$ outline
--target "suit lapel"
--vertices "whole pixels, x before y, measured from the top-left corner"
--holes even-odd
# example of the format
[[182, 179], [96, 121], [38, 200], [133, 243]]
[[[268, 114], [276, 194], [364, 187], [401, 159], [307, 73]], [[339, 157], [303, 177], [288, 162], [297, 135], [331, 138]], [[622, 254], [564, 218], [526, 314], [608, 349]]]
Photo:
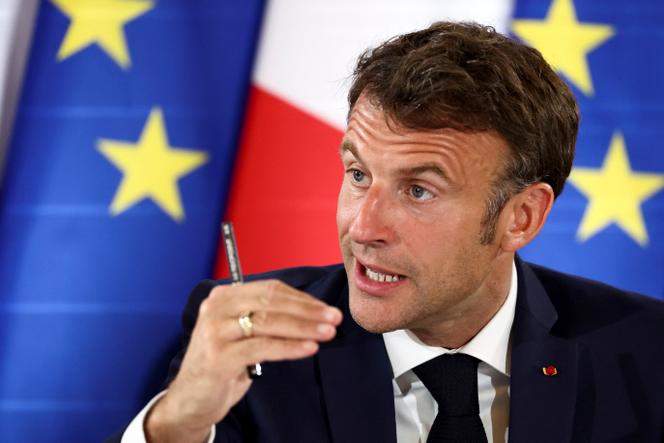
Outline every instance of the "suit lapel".
[[322, 390], [332, 438], [334, 442], [345, 443], [375, 441], [390, 443], [396, 443], [396, 430], [391, 366], [385, 348], [382, 335], [369, 333], [360, 327], [353, 321], [348, 308], [348, 294], [347, 286], [341, 291], [342, 295], [338, 304], [344, 315], [343, 323], [338, 329], [337, 337], [333, 342], [322, 345], [317, 357], [320, 369]]
[[[528, 266], [517, 259], [517, 266], [519, 278], [517, 304], [512, 335], [510, 398], [510, 417], [509, 438], [510, 442], [555, 441], [568, 441], [572, 440], [579, 371], [578, 365], [579, 353], [577, 344], [551, 334], [551, 330], [558, 318], [557, 313], [544, 288], [533, 272]], [[543, 367], [554, 366], [558, 374], [546, 376], [543, 372]]]

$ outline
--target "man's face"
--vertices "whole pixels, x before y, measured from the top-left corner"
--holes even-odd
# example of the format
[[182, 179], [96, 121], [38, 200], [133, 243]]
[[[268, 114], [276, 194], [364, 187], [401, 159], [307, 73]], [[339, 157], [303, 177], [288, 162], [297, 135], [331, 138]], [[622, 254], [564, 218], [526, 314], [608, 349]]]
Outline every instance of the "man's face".
[[363, 96], [356, 103], [350, 116], [341, 151], [345, 174], [338, 201], [337, 222], [341, 248], [348, 277], [351, 315], [360, 325], [371, 332], [383, 332], [398, 329], [428, 329], [441, 322], [460, 318], [477, 304], [485, 302], [483, 295], [495, 288], [496, 278], [491, 272], [493, 262], [501, 251], [497, 245], [501, 234], [499, 225], [494, 244], [481, 245], [482, 221], [491, 184], [497, 175], [508, 151], [503, 138], [492, 132], [470, 134], [448, 129], [425, 131], [404, 129], [394, 122], [388, 127], [383, 113]]

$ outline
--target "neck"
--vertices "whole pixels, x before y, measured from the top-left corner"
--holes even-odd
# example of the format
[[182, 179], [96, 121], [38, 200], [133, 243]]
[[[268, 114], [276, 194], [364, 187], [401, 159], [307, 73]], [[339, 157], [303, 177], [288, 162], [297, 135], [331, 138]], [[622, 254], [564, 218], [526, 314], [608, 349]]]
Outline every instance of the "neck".
[[454, 349], [461, 347], [467, 343], [484, 328], [500, 309], [507, 298], [510, 289], [514, 254], [500, 254], [492, 263], [491, 270], [484, 279], [478, 289], [467, 297], [442, 319], [438, 318], [423, 327], [415, 327], [410, 330], [426, 345]]

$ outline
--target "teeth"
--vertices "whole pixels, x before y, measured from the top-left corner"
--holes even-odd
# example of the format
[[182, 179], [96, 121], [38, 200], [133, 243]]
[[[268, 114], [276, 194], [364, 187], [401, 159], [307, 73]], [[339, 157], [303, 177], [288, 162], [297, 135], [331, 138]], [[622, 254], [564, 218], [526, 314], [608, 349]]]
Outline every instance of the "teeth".
[[382, 282], [395, 282], [399, 280], [399, 276], [380, 273], [372, 270], [368, 268], [365, 268], [366, 270], [365, 274], [372, 280]]

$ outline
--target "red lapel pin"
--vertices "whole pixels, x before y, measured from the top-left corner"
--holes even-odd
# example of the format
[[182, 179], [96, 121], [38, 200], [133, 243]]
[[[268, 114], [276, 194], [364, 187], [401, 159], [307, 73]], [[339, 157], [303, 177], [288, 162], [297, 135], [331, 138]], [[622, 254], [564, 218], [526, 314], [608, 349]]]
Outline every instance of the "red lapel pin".
[[553, 376], [557, 375], [558, 372], [556, 367], [552, 365], [548, 365], [550, 366], [543, 367], [542, 370], [543, 374], [546, 376]]

